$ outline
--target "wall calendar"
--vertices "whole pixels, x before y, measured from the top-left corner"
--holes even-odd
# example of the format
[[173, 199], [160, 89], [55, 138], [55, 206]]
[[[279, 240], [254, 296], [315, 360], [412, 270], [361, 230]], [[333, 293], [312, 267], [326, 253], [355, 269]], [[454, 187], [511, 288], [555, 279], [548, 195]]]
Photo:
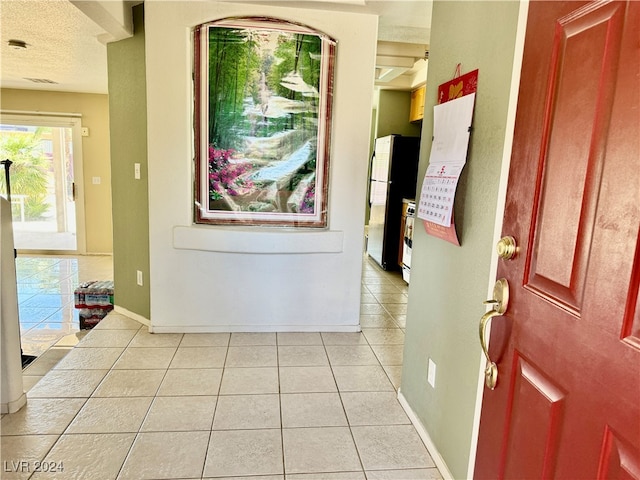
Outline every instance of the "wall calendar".
[[459, 246], [454, 219], [454, 202], [457, 185], [466, 161], [476, 95], [478, 69], [439, 86], [438, 93], [439, 104], [434, 107], [434, 120], [433, 139], [428, 168], [425, 174], [416, 214], [423, 222], [427, 233], [455, 244]]

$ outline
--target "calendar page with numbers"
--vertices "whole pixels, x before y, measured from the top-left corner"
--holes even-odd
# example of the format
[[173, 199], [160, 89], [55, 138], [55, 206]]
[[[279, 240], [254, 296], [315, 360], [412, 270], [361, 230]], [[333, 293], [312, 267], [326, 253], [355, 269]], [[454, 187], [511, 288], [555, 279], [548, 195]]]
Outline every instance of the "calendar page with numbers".
[[434, 107], [434, 135], [429, 163], [424, 179], [417, 209], [417, 217], [444, 227], [449, 227], [452, 223], [453, 206], [457, 184], [466, 160], [475, 99], [475, 92]]
[[422, 191], [418, 208], [418, 217], [444, 226], [450, 225], [456, 186], [462, 169], [461, 167], [446, 165], [430, 164], [427, 171], [423, 184]]

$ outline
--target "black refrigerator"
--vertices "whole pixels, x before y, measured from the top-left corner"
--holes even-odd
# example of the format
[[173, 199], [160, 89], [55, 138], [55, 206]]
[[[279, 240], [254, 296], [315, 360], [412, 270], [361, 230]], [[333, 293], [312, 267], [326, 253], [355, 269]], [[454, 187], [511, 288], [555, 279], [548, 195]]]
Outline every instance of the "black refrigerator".
[[399, 270], [398, 255], [402, 235], [400, 231], [402, 211], [402, 198], [415, 199], [420, 142], [420, 137], [406, 137], [399, 135], [390, 135], [376, 139], [374, 151], [371, 161], [371, 173], [369, 190], [370, 216], [368, 225], [367, 252], [384, 270]]

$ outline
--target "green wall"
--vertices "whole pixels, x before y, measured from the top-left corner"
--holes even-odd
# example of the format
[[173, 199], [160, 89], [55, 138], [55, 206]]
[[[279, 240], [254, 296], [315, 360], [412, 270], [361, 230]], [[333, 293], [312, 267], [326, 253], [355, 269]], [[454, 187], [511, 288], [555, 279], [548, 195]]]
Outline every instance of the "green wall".
[[420, 131], [421, 125], [418, 123], [410, 123], [409, 119], [411, 98], [411, 92], [407, 91], [385, 90], [380, 90], [379, 94], [378, 107], [377, 132], [375, 137], [381, 137], [392, 134], [398, 134], [406, 136], [420, 136]]
[[[436, 103], [437, 86], [451, 79], [457, 63], [462, 63], [462, 74], [479, 68], [478, 89], [468, 159], [456, 192], [455, 215], [461, 246], [457, 246], [427, 235], [421, 226], [415, 229], [401, 392], [428, 432], [454, 477], [460, 479], [467, 477], [481, 356], [478, 335], [478, 322], [483, 313], [490, 277], [496, 207], [505, 136], [519, 6], [518, 2], [456, 1], [435, 1], [433, 7], [429, 66], [423, 126], [421, 156], [418, 179], [422, 179], [427, 167], [433, 129], [433, 107]], [[436, 389], [427, 383], [428, 357], [436, 363]]]
[[[133, 8], [135, 35], [131, 38], [108, 44], [107, 50], [108, 62], [109, 95], [113, 221], [114, 240], [113, 244], [115, 304], [148, 319], [150, 318], [148, 196], [147, 173], [147, 146], [145, 44], [143, 4]], [[139, 163], [141, 167], [141, 180], [134, 179], [134, 163]], [[143, 286], [137, 285], [136, 270], [143, 272]]]

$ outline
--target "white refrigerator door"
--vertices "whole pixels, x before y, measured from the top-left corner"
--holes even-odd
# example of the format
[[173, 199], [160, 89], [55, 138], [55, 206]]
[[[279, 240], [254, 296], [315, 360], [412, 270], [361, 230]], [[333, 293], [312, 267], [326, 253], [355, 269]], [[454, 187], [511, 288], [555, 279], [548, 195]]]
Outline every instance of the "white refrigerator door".
[[383, 260], [384, 236], [384, 230], [386, 218], [386, 208], [388, 183], [372, 180], [371, 184], [371, 204], [368, 231], [367, 251], [370, 256], [381, 265]]
[[372, 168], [370, 190], [370, 214], [368, 228], [367, 253], [382, 266], [383, 258], [385, 239], [385, 227], [388, 197], [390, 185], [389, 181], [390, 161], [390, 156], [393, 139], [392, 135], [376, 139], [375, 146], [375, 154], [372, 163]]
[[391, 149], [392, 139], [394, 137], [389, 136], [376, 139], [375, 146], [375, 152], [372, 165], [371, 179], [381, 182], [388, 182], [389, 178], [389, 166]]

